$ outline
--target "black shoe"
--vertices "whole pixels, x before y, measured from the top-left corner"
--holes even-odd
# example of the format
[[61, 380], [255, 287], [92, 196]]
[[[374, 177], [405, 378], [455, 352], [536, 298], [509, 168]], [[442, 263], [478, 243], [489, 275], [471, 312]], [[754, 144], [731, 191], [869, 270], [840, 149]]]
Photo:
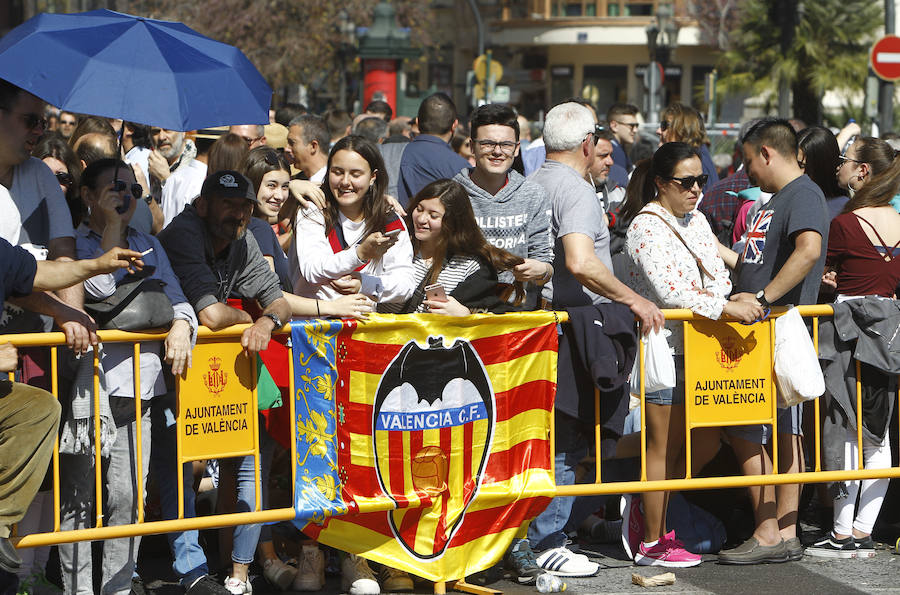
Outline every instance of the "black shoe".
[[852, 536], [841, 539], [837, 539], [831, 532], [811, 546], [806, 548], [806, 554], [816, 557], [847, 559], [857, 557], [857, 553]]
[[195, 581], [185, 592], [189, 595], [232, 595], [224, 586], [208, 575], [204, 575], [204, 576]]
[[875, 543], [870, 535], [862, 538], [854, 538], [854, 544], [856, 548], [857, 558], [871, 558], [875, 556]]
[[130, 595], [149, 595], [149, 593], [144, 586], [142, 579], [138, 577], [132, 577]]
[[0, 568], [14, 575], [21, 565], [21, 560], [15, 548], [8, 538], [0, 538]]

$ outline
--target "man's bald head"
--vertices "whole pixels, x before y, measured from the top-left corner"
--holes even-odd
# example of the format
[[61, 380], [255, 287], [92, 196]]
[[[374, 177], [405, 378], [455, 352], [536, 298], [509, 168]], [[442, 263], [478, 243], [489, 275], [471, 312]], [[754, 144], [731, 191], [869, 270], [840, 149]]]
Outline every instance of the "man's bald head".
[[101, 159], [115, 158], [117, 149], [117, 141], [115, 137], [107, 134], [95, 132], [91, 132], [79, 137], [73, 148], [78, 157], [82, 162], [84, 168], [92, 163]]

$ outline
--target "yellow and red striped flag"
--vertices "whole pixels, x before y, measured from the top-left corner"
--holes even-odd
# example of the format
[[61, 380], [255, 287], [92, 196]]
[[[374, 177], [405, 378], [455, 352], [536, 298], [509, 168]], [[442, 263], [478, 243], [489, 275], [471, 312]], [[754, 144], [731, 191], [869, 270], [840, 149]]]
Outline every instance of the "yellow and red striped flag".
[[436, 315], [372, 316], [368, 322], [316, 322], [296, 325], [293, 330], [297, 424], [296, 524], [317, 541], [435, 581], [459, 579], [499, 562], [510, 543], [547, 504], [555, 488], [550, 466], [548, 433], [556, 384], [557, 332], [553, 313], [536, 312], [504, 315], [478, 315], [460, 319]]

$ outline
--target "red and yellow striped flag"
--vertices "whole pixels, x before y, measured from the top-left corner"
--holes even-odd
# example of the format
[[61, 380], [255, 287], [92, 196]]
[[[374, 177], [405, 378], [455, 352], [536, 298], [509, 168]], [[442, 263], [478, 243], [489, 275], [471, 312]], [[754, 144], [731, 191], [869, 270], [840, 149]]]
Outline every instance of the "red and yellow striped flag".
[[462, 578], [491, 566], [501, 559], [511, 541], [547, 504], [555, 489], [550, 469], [549, 427], [556, 384], [557, 332], [552, 312], [497, 315], [478, 315], [461, 319], [436, 315], [374, 316], [366, 323], [346, 323], [335, 339], [334, 351], [337, 367], [335, 394], [337, 483], [348, 514], [327, 518], [321, 526], [310, 522], [303, 531], [326, 544], [435, 581]]

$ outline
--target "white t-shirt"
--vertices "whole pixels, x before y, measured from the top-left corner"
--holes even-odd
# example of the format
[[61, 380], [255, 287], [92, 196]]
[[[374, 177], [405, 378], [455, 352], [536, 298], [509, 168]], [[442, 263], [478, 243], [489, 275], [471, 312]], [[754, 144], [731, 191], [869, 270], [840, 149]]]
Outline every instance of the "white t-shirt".
[[0, 185], [0, 236], [14, 246], [18, 245], [18, 241], [20, 233], [21, 221], [18, 210], [8, 190], [5, 186]]
[[365, 222], [353, 222], [340, 214], [340, 221], [347, 248], [337, 253], [334, 252], [325, 233], [324, 217], [317, 208], [298, 210], [295, 225], [295, 231], [289, 256], [289, 265], [294, 284], [294, 293], [308, 298], [325, 299], [336, 299], [342, 295], [330, 286], [331, 281], [353, 272], [361, 266], [361, 292], [377, 302], [405, 302], [415, 289], [412, 245], [406, 229], [399, 234], [397, 243], [389, 249], [381, 259], [364, 263], [357, 258], [356, 246], [365, 230]]
[[203, 182], [207, 175], [207, 165], [197, 159], [193, 159], [185, 166], [178, 169], [167, 179], [162, 191], [161, 205], [164, 216], [164, 226], [168, 225], [171, 221], [177, 215], [200, 194]]

